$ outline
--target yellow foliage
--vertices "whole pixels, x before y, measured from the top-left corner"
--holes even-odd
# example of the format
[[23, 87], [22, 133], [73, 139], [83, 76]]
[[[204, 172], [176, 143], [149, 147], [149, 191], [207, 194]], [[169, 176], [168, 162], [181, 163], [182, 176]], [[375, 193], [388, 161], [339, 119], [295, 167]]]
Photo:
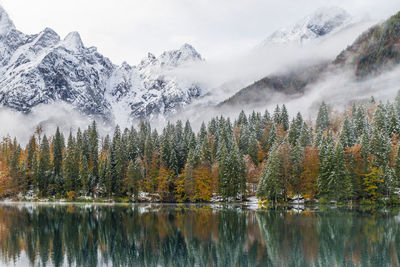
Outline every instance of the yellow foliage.
[[363, 189], [372, 200], [376, 200], [379, 196], [378, 192], [377, 192], [379, 184], [385, 182], [379, 178], [383, 176], [382, 170], [379, 169], [375, 167], [372, 167], [370, 173], [364, 175], [363, 182]]
[[69, 201], [74, 201], [76, 198], [76, 192], [74, 191], [71, 191], [67, 192], [67, 197]]

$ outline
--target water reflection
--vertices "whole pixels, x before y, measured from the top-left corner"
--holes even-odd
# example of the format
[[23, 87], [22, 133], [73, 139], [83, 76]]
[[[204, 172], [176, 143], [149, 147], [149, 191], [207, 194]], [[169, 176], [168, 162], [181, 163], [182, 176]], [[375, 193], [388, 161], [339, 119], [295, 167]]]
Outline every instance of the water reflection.
[[0, 209], [0, 262], [7, 265], [95, 266], [101, 265], [120, 266], [398, 266], [400, 251], [400, 216], [398, 211], [357, 211], [333, 209], [329, 208], [323, 211], [305, 211], [301, 213], [284, 210], [253, 211], [241, 206], [230, 206], [215, 208], [208, 206], [142, 205], [47, 205], [1, 204]]

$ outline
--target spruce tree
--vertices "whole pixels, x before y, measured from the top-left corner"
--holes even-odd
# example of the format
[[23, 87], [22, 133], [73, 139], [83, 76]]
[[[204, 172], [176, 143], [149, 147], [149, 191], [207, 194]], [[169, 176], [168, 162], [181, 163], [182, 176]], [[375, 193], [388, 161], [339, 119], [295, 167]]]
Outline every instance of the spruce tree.
[[345, 163], [343, 146], [340, 141], [336, 146], [335, 149], [332, 160], [332, 168], [328, 176], [327, 191], [329, 197], [338, 200], [347, 200], [352, 198], [353, 192], [351, 178], [349, 174]]
[[284, 131], [287, 131], [289, 128], [289, 119], [288, 112], [285, 105], [283, 105], [282, 108], [280, 116], [280, 122]]
[[66, 154], [64, 162], [64, 169], [65, 185], [64, 187], [66, 192], [74, 191], [76, 190], [79, 172], [79, 162], [77, 158], [76, 160], [76, 151], [75, 141], [73, 137], [71, 131], [68, 138]]
[[273, 122], [276, 124], [280, 124], [281, 122], [281, 112], [279, 106], [277, 105], [274, 111], [273, 118]]
[[90, 156], [89, 160], [91, 168], [92, 183], [91, 187], [98, 183], [99, 175], [99, 162], [98, 155], [99, 151], [98, 143], [99, 139], [99, 135], [97, 131], [97, 125], [95, 121], [93, 121], [91, 127], [90, 135], [89, 139], [90, 145]]
[[319, 109], [316, 122], [316, 128], [317, 130], [321, 130], [323, 131], [327, 129], [330, 125], [331, 124], [327, 106], [324, 101], [322, 103]]
[[397, 151], [395, 162], [395, 169], [394, 167], [395, 175], [395, 185], [398, 187], [400, 187], [400, 146], [398, 146]]
[[299, 189], [301, 185], [301, 173], [302, 175], [304, 169], [303, 166], [304, 154], [304, 150], [300, 142], [298, 142], [296, 146], [292, 149], [291, 154], [291, 171], [292, 169], [290, 182], [292, 186], [292, 187], [295, 191], [295, 194], [298, 195], [301, 193]]
[[356, 137], [353, 126], [350, 120], [346, 117], [342, 125], [342, 127], [339, 138], [341, 143], [342, 144], [344, 148], [351, 147], [355, 144], [356, 140]]
[[63, 194], [64, 179], [62, 170], [63, 168], [63, 158], [64, 142], [58, 127], [57, 127], [53, 143], [53, 180], [55, 184], [56, 189], [56, 193]]
[[250, 157], [253, 162], [257, 167], [258, 163], [258, 144], [257, 139], [255, 135], [254, 131], [250, 133], [250, 137], [249, 137], [247, 153]]
[[125, 188], [126, 192], [129, 197], [133, 197], [136, 201], [138, 197], [139, 187], [139, 182], [142, 178], [142, 172], [140, 166], [140, 165], [136, 159], [134, 163], [131, 159], [128, 165], [128, 166], [126, 174], [125, 183]]
[[89, 166], [88, 161], [86, 157], [82, 157], [81, 169], [80, 174], [80, 178], [82, 185], [82, 194], [83, 196], [87, 196], [89, 193], [90, 180], [89, 175]]
[[257, 197], [260, 199], [266, 198], [267, 199], [272, 200], [276, 203], [278, 200], [282, 191], [281, 173], [280, 172], [281, 167], [279, 158], [278, 153], [278, 145], [274, 144], [269, 154], [268, 159], [266, 164], [263, 168], [259, 184], [257, 190]]
[[49, 182], [51, 174], [50, 150], [49, 144], [46, 134], [45, 136], [44, 134], [42, 141], [41, 141], [39, 157], [38, 176], [38, 187], [40, 192], [42, 196], [47, 196], [49, 191]]
[[324, 137], [320, 147], [320, 164], [319, 173], [317, 181], [318, 197], [327, 197], [329, 198], [332, 194], [331, 188], [329, 184], [330, 179], [334, 166], [334, 150], [332, 142], [328, 142]]
[[390, 140], [385, 133], [381, 130], [378, 129], [380, 128], [376, 125], [373, 130], [373, 133], [369, 144], [371, 153], [373, 156], [373, 162], [374, 166], [382, 170], [389, 162], [389, 155], [391, 151], [391, 145]]

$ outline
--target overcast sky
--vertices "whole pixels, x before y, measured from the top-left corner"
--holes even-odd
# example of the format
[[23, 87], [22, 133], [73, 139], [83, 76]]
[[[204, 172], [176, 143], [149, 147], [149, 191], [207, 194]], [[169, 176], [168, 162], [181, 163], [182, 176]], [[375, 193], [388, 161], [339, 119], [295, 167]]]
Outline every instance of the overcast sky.
[[86, 46], [96, 46], [100, 52], [107, 56], [115, 63], [126, 61], [131, 64], [137, 64], [149, 51], [157, 55], [166, 50], [178, 48], [185, 42], [192, 44], [207, 60], [225, 59], [254, 47], [275, 30], [292, 23], [317, 9], [328, 4], [342, 7], [352, 14], [358, 16], [368, 15], [374, 19], [384, 19], [400, 10], [400, 0], [239, 0], [105, 0], [0, 0], [0, 4], [6, 9], [17, 28], [25, 33], [38, 33], [46, 27], [52, 28], [63, 37], [69, 32], [78, 31], [81, 35], [82, 39]]

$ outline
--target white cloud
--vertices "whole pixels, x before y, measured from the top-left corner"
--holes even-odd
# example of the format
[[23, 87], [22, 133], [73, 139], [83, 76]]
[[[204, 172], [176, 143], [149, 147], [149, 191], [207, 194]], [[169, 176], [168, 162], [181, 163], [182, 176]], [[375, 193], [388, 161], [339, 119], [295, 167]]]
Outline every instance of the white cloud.
[[[36, 33], [47, 27], [53, 28], [63, 37], [70, 31], [79, 31], [85, 44], [89, 46], [97, 46], [100, 52], [109, 57], [117, 64], [125, 60], [134, 65], [149, 52], [158, 54], [167, 49], [173, 49], [178, 47], [184, 42], [190, 42], [208, 59], [219, 59], [231, 57], [256, 45], [277, 28], [290, 24], [313, 11], [319, 7], [327, 5], [326, 0], [304, 0], [300, 1], [286, 0], [221, 0], [217, 1], [207, 0], [119, 0], [115, 1], [107, 0], [37, 0], [33, 1], [21, 0], [0, 0], [0, 2], [10, 15], [19, 30], [28, 33]], [[340, 6], [346, 9], [351, 13], [357, 15], [368, 14], [376, 19], [383, 19], [400, 9], [400, 2], [396, 0], [331, 0], [328, 4]]]

